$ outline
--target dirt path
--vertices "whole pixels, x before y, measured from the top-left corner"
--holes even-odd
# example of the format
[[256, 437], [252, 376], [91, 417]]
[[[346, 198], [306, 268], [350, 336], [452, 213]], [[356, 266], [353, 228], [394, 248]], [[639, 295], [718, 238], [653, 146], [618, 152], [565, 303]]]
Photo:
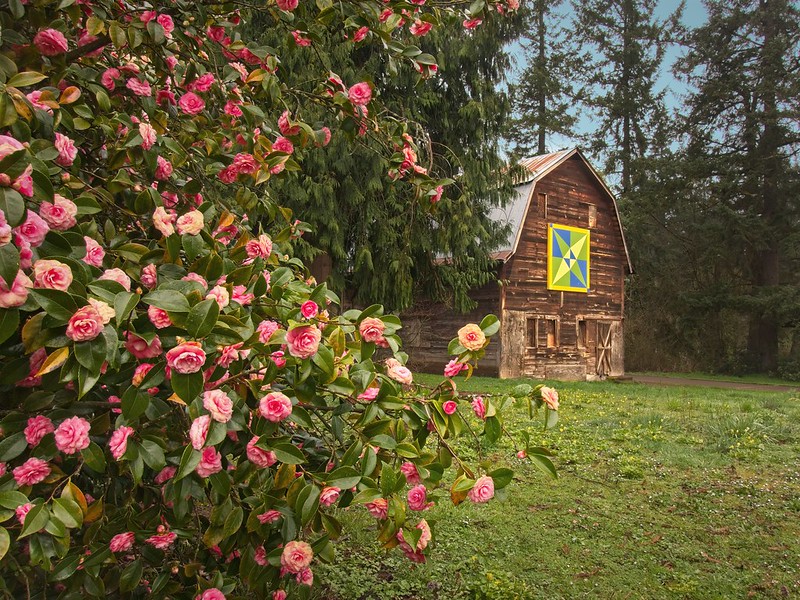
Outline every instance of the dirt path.
[[651, 385], [685, 386], [710, 387], [748, 391], [787, 392], [799, 392], [800, 388], [795, 386], [747, 383], [715, 380], [698, 379], [632, 374], [630, 376], [633, 382]]

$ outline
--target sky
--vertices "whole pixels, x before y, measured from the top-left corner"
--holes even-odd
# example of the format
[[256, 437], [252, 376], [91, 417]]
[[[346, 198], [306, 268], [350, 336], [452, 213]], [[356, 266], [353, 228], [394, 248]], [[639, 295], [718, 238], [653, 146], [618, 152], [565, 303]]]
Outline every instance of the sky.
[[[667, 51], [664, 61], [664, 71], [659, 82], [659, 90], [663, 89], [667, 91], [665, 100], [669, 108], [675, 108], [679, 103], [680, 97], [687, 92], [685, 85], [673, 77], [669, 69], [682, 52], [678, 46], [671, 46]], [[687, 27], [695, 27], [704, 23], [708, 16], [701, 0], [686, 0], [682, 20]], [[663, 19], [675, 11], [680, 4], [680, 0], [660, 0], [655, 11], [656, 18]], [[579, 145], [577, 140], [562, 136], [551, 136], [547, 143], [550, 151]], [[515, 61], [514, 74], [514, 79], [524, 67], [522, 60], [522, 50], [519, 46], [510, 50]], [[590, 118], [584, 117], [579, 121], [577, 128], [579, 133], [588, 133], [595, 124]], [[565, 2], [563, 6], [564, 15], [572, 12], [571, 3]]]

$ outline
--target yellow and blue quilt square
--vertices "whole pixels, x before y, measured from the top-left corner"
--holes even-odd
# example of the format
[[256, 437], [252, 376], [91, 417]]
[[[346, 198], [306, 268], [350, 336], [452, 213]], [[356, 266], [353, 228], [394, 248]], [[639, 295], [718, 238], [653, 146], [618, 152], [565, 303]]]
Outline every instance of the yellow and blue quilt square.
[[547, 288], [553, 290], [579, 292], [587, 292], [590, 284], [590, 231], [586, 229], [554, 224], [548, 224], [548, 243]]

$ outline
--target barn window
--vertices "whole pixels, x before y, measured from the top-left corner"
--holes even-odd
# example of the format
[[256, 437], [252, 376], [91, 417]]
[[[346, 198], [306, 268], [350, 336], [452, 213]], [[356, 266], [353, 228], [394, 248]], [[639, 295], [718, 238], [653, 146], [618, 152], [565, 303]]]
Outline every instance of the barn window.
[[527, 321], [527, 346], [534, 348], [538, 347], [538, 318], [528, 318]]
[[545, 218], [547, 217], [548, 201], [548, 195], [545, 193], [538, 193], [538, 208], [541, 215]]
[[546, 343], [548, 348], [553, 348], [558, 347], [558, 321], [555, 319], [543, 319], [546, 333]]
[[586, 320], [580, 319], [577, 322], [577, 348], [585, 348], [587, 345], [587, 325]]
[[595, 205], [588, 205], [588, 228], [592, 228], [596, 227], [597, 219], [597, 211]]

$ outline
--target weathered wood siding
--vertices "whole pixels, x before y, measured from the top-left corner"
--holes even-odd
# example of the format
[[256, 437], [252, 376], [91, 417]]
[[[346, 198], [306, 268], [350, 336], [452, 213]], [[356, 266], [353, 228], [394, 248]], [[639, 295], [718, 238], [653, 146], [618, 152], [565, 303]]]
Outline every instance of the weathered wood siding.
[[[605, 375], [620, 375], [624, 372], [621, 327], [623, 312], [626, 259], [623, 242], [612, 200], [578, 156], [574, 156], [537, 181], [516, 251], [501, 270], [503, 335], [500, 375], [504, 377], [527, 376], [563, 379], [583, 379], [597, 374], [598, 348], [598, 322], [615, 323], [611, 337], [614, 357]], [[547, 223], [553, 223], [590, 229], [590, 290], [586, 293], [552, 291], [547, 289]], [[522, 336], [525, 341], [524, 348], [519, 348]]]

